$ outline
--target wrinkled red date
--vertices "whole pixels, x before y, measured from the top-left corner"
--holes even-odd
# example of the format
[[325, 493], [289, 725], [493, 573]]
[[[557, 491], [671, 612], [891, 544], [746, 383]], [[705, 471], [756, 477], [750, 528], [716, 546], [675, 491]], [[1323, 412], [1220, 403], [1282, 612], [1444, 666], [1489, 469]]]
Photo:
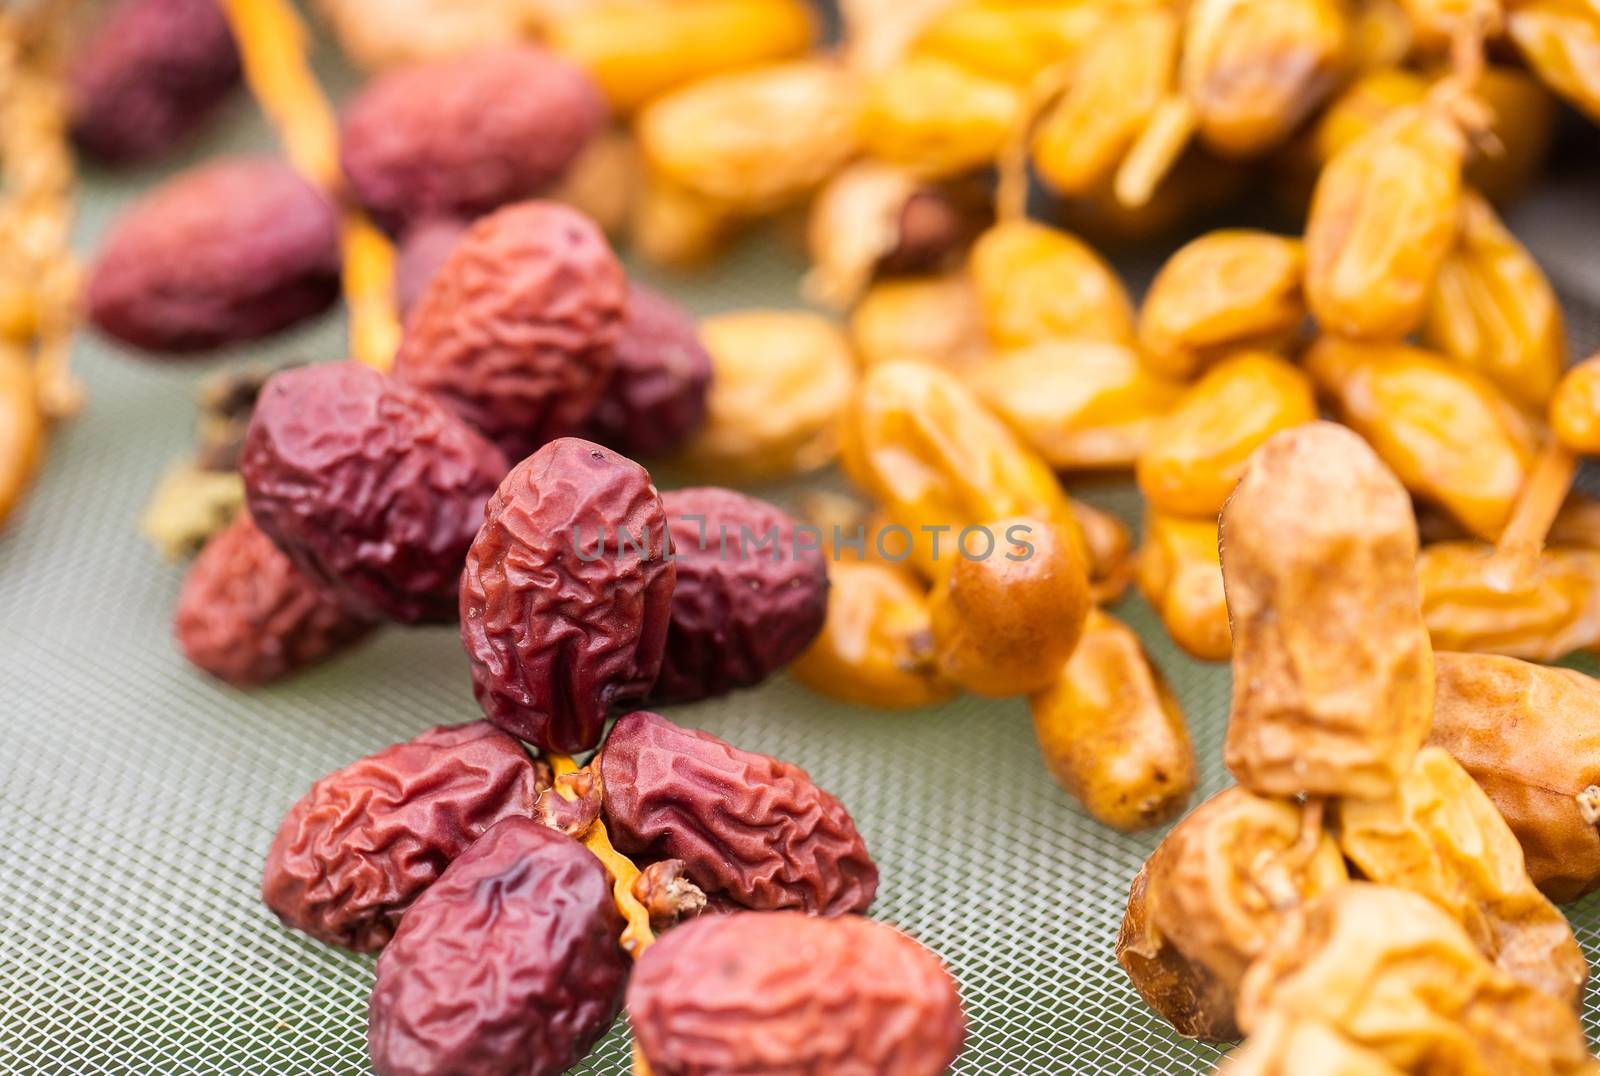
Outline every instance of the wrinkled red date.
[[477, 221], [440, 267], [410, 314], [394, 368], [395, 376], [437, 395], [516, 460], [548, 440], [576, 432], [591, 411], [613, 369], [626, 304], [626, 279], [601, 230], [578, 212], [555, 202], [535, 201], [510, 206]]
[[740, 913], [696, 919], [667, 933], [638, 959], [627, 993], [627, 1008], [636, 1043], [656, 1076], [696, 1076], [739, 1073], [743, 1076], [793, 1076], [804, 1073], [844, 1073], [880, 1076], [934, 1076], [945, 1071], [961, 1051], [967, 1024], [954, 982], [935, 954], [892, 926], [863, 918], [819, 919], [794, 912]]
[[567, 437], [551, 442], [511, 470], [487, 505], [484, 524], [468, 554], [460, 585], [461, 639], [471, 661], [474, 691], [486, 716], [498, 726], [544, 749], [570, 754], [596, 745], [610, 704], [640, 698], [655, 680], [662, 660], [676, 572], [668, 553], [665, 514], [649, 475], [639, 464], [591, 442]]
[[394, 288], [397, 311], [403, 319], [414, 306], [448, 256], [468, 230], [468, 222], [450, 218], [430, 218], [408, 228], [397, 245]]
[[683, 860], [690, 879], [709, 895], [722, 894], [742, 906], [756, 910], [793, 909], [830, 916], [866, 910], [876, 893], [879, 873], [843, 804], [815, 784], [803, 769], [770, 757], [740, 750], [707, 733], [683, 728], [656, 714], [641, 710], [618, 719], [601, 754], [600, 771], [604, 788], [604, 818], [615, 846], [626, 854]]
[[135, 204], [113, 227], [90, 274], [87, 299], [90, 317], [103, 332], [133, 346], [156, 352], [193, 352], [265, 336], [327, 309], [339, 295], [341, 265], [334, 205], [289, 167], [271, 159], [241, 158], [209, 164], [171, 180]]
[[180, 593], [174, 623], [176, 639], [189, 661], [204, 671], [236, 686], [250, 686], [277, 679], [327, 658], [364, 637], [373, 626], [370, 620], [351, 613], [302, 574], [254, 523], [246, 512], [240, 512], [230, 524], [211, 538], [191, 566]]
[[259, 395], [240, 461], [248, 505], [258, 524], [301, 570], [353, 608], [408, 622], [454, 620], [460, 569], [482, 518], [483, 506], [507, 469], [502, 453], [426, 394], [357, 363], [343, 362], [295, 368], [273, 375]]
[[387, 944], [406, 909], [479, 837], [501, 819], [530, 817], [548, 776], [512, 737], [480, 721], [457, 726], [441, 726], [364, 758], [319, 780], [287, 813], [269, 850], [262, 886], [262, 898], [284, 923], [323, 941], [361, 951], [374, 951]]
[[673, 452], [699, 427], [705, 416], [712, 371], [711, 359], [701, 343], [695, 321], [682, 307], [651, 289], [635, 284], [629, 287], [627, 314], [616, 350], [616, 366], [588, 421], [586, 437], [633, 457], [657, 457]]
[[73, 57], [68, 71], [69, 121], [74, 140], [86, 153], [108, 163], [125, 163], [157, 157], [200, 125], [240, 81], [240, 62], [235, 42], [216, 0], [122, 0], [111, 9]]
[[657, 702], [687, 702], [754, 685], [793, 660], [816, 637], [826, 618], [828, 583], [826, 564], [819, 550], [797, 544], [794, 520], [775, 506], [730, 490], [710, 486], [665, 492], [662, 498], [677, 563], [677, 582], [672, 601], [672, 616], [661, 673], [648, 698]]
[[469, 219], [542, 191], [557, 181], [606, 119], [606, 107], [598, 87], [586, 72], [550, 52], [531, 46], [508, 46], [396, 70], [373, 79], [346, 108], [341, 129], [341, 163], [351, 192], [380, 225], [396, 234], [427, 216], [450, 216]]
[[573, 839], [525, 818], [510, 818], [498, 824], [456, 860], [407, 912], [394, 938], [379, 959], [369, 1011], [368, 1049], [377, 1076], [464, 1074], [484, 1076], [556, 1076], [577, 1062], [609, 1027], [620, 1008], [627, 971], [618, 939], [623, 925], [612, 901], [610, 877], [598, 859]]

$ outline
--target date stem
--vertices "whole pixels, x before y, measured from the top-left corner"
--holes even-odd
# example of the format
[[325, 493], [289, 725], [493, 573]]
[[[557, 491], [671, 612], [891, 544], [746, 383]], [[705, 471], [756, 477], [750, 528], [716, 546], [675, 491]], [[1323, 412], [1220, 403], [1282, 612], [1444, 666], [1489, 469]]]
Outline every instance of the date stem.
[[[622, 948], [636, 960], [656, 939], [650, 925], [648, 912], [633, 892], [633, 885], [640, 873], [635, 864], [612, 846], [604, 822], [597, 818], [578, 839], [606, 866], [612, 877], [614, 899], [627, 924], [620, 938]], [[577, 794], [564, 779], [576, 774], [579, 768], [571, 756], [549, 753], [547, 758], [554, 776], [553, 789], [564, 799], [575, 802]]]
[[1498, 593], [1510, 593], [1526, 586], [1533, 573], [1551, 527], [1569, 491], [1577, 465], [1577, 458], [1553, 436], [1546, 444], [1519, 495], [1484, 574], [1487, 585]]

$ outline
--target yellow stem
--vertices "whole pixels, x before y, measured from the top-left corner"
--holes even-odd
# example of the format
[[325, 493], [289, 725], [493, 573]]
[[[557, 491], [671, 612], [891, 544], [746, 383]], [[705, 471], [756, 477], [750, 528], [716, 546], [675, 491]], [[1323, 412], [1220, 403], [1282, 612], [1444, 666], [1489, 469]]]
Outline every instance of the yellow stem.
[[[341, 188], [336, 116], [308, 63], [309, 38], [305, 27], [289, 0], [221, 0], [239, 45], [246, 81], [275, 128], [291, 162], [302, 174], [332, 195]], [[390, 368], [400, 333], [392, 292], [394, 254], [391, 243], [355, 209], [346, 209], [341, 231], [345, 293], [349, 309], [351, 354], [360, 361], [383, 371]]]
[[[603, 822], [597, 818], [579, 840], [606, 866], [613, 878], [614, 901], [627, 923], [620, 939], [622, 947], [636, 960], [655, 940], [650, 925], [648, 912], [632, 892], [633, 883], [640, 873], [635, 865], [612, 846]], [[577, 772], [579, 768], [570, 756], [547, 752], [546, 758], [556, 779], [556, 793], [569, 801], [576, 800], [576, 795], [559, 779]]]
[[1119, 203], [1130, 208], [1138, 208], [1147, 204], [1162, 180], [1167, 176], [1186, 148], [1195, 131], [1199, 119], [1185, 94], [1178, 93], [1164, 99], [1154, 110], [1140, 135], [1126, 155], [1115, 176], [1114, 193]]
[[1577, 458], [1551, 435], [1524, 485], [1485, 571], [1485, 580], [1492, 590], [1507, 593], [1523, 588], [1533, 574], [1550, 529], [1570, 489], [1577, 467]]

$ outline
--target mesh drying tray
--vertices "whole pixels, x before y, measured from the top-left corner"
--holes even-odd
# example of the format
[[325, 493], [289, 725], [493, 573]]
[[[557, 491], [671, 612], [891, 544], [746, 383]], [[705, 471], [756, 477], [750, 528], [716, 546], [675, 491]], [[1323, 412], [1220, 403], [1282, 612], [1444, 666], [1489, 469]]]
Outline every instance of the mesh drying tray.
[[[283, 930], [257, 899], [260, 865], [281, 813], [319, 775], [428, 726], [475, 717], [464, 658], [453, 629], [389, 630], [356, 651], [278, 686], [241, 694], [188, 668], [170, 641], [170, 618], [183, 567], [166, 563], [135, 533], [137, 512], [162, 470], [191, 447], [194, 382], [217, 362], [163, 364], [137, 360], [86, 334], [77, 347], [77, 367], [90, 392], [84, 413], [55, 436], [42, 479], [0, 542], [0, 1073], [357, 1073], [366, 1071], [364, 1031], [372, 962]], [[874, 915], [900, 924], [944, 957], [960, 982], [971, 1025], [958, 1073], [1206, 1073], [1221, 1051], [1180, 1039], [1142, 1005], [1113, 960], [1112, 945], [1129, 881], [1160, 835], [1121, 836], [1091, 821], [1044, 773], [1023, 703], [964, 699], [930, 712], [897, 716], [831, 703], [781, 677], [759, 689], [672, 712], [675, 719], [801, 764], [849, 806], [883, 870]], [[1185, 659], [1137, 598], [1116, 610], [1138, 628], [1189, 714], [1203, 778], [1195, 803], [1229, 783], [1218, 758], [1230, 684], [1227, 669]], [[768, 238], [739, 249], [706, 276], [654, 279], [701, 314], [749, 305], [792, 305], [800, 262], [795, 252]], [[1573, 299], [1595, 288], [1593, 248], [1600, 231], [1591, 182], [1546, 196], [1516, 222], [1538, 241]], [[120, 206], [163, 175], [85, 176], [78, 239], [86, 252]], [[242, 354], [267, 361], [341, 357], [344, 325], [336, 317]], [[240, 98], [215, 135], [180, 161], [272, 144], [248, 102]], [[578, 1072], [626, 1073], [629, 1051], [622, 1020]], [[1600, 902], [1592, 898], [1568, 908], [1590, 960], [1600, 957]], [[1138, 501], [1126, 484], [1081, 489], [1086, 498], [1132, 518]], [[1578, 345], [1600, 346], [1600, 320], [1581, 302], [1573, 314]], [[1585, 1010], [1590, 1033], [1600, 1029], [1600, 1006]], [[1137, 285], [1149, 264], [1122, 266]]]

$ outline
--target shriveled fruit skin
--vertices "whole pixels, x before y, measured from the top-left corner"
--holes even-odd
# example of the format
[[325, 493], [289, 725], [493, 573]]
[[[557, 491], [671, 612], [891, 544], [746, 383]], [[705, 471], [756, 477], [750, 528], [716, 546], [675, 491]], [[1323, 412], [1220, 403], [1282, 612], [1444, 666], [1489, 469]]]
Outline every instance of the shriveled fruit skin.
[[176, 354], [203, 351], [268, 335], [325, 310], [339, 297], [340, 264], [337, 215], [331, 202], [284, 163], [264, 158], [232, 158], [209, 163], [166, 182], [129, 209], [111, 229], [92, 268], [87, 287], [88, 316], [103, 333], [145, 351]]
[[615, 368], [586, 423], [586, 437], [633, 457], [659, 457], [675, 451], [702, 425], [707, 412], [707, 399], [712, 379], [712, 364], [693, 317], [678, 304], [650, 288], [634, 283], [629, 286], [626, 316], [616, 348]]
[[649, 695], [651, 702], [687, 702], [720, 695], [732, 689], [753, 686], [791, 662], [820, 632], [826, 615], [828, 595], [828, 566], [820, 550], [799, 541], [794, 520], [775, 506], [734, 491], [715, 487], [696, 487], [670, 491], [662, 496], [676, 563], [676, 582], [672, 598], [672, 615], [661, 672]]
[[374, 625], [370, 619], [351, 612], [302, 574], [255, 524], [246, 511], [238, 512], [232, 523], [211, 538], [191, 566], [179, 596], [173, 631], [188, 661], [208, 673], [236, 686], [250, 686], [278, 679], [330, 657], [364, 637]]
[[481, 521], [483, 506], [508, 467], [503, 454], [429, 395], [357, 363], [344, 362], [301, 367], [276, 373], [266, 384], [256, 404], [240, 460], [249, 508], [257, 523], [298, 568], [353, 609], [406, 622], [449, 622], [455, 619], [460, 568]]
[[554, 202], [532, 201], [506, 207], [477, 221], [445, 260], [412, 310], [394, 365], [394, 376], [437, 396], [517, 460], [547, 441], [576, 432], [593, 408], [613, 369], [626, 309], [627, 287], [622, 269], [600, 229], [576, 211]]
[[1498, 654], [1534, 661], [1556, 662], [1575, 652], [1600, 646], [1600, 550], [1553, 545], [1543, 550], [1523, 577], [1508, 585], [1497, 577], [1494, 547], [1482, 542], [1444, 541], [1424, 546], [1417, 562], [1423, 597], [1423, 613], [1437, 649]]
[[1184, 956], [1149, 920], [1148, 865], [1142, 867], [1132, 882], [1128, 902], [1115, 945], [1116, 957], [1142, 999], [1184, 1036], [1211, 1041], [1225, 1041], [1239, 1037], [1232, 988], [1207, 969]]
[[611, 878], [600, 861], [577, 841], [528, 818], [508, 818], [495, 826], [460, 856], [410, 909], [379, 961], [369, 1008], [368, 1047], [377, 1076], [468, 1073], [490, 1076], [556, 1076], [578, 1062], [610, 1026], [621, 1007], [628, 968], [618, 940], [623, 925], [612, 899]]
[[205, 121], [240, 81], [240, 62], [237, 47], [217, 0], [121, 0], [106, 15], [73, 56], [68, 70], [69, 122], [74, 142], [88, 154], [106, 163], [122, 164], [151, 159], [173, 147]]
[[552, 442], [512, 469], [484, 509], [484, 522], [467, 555], [460, 588], [461, 639], [471, 661], [474, 692], [486, 716], [498, 726], [546, 750], [570, 754], [596, 746], [610, 705], [642, 697], [657, 679], [664, 652], [676, 576], [661, 499], [643, 467], [591, 442], [565, 437]]
[[953, 980], [934, 954], [890, 925], [859, 918], [817, 919], [794, 912], [744, 913], [703, 918], [673, 930], [640, 958], [628, 990], [629, 1019], [642, 1054], [657, 1076], [728, 1073], [768, 1076], [803, 1072], [872, 1073], [882, 1076], [937, 1076], [954, 1061], [964, 1041], [966, 1021]]
[[395, 234], [431, 215], [470, 219], [541, 192], [556, 182], [604, 123], [607, 109], [596, 85], [584, 71], [553, 53], [528, 45], [507, 45], [394, 71], [370, 81], [344, 110], [340, 143], [341, 162], [350, 193], [382, 227]]
[[772, 757], [741, 750], [703, 731], [683, 728], [654, 713], [639, 710], [618, 720], [601, 754], [600, 771], [605, 790], [604, 817], [616, 847], [624, 853], [682, 860], [691, 879], [703, 890], [754, 910], [797, 909], [813, 915], [835, 916], [866, 911], [877, 891], [878, 871], [844, 805], [814, 783], [804, 770]]
[[1600, 682], [1575, 670], [1549, 667], [1502, 656], [1443, 652], [1438, 655], [1438, 694], [1429, 742], [1447, 749], [1483, 788], [1520, 842], [1529, 874], [1542, 891], [1553, 900], [1565, 903], [1600, 886], [1600, 715]]
[[1356, 434], [1320, 420], [1278, 433], [1257, 450], [1222, 513], [1220, 547], [1226, 594], [1232, 620], [1234, 692], [1224, 759], [1239, 783], [1261, 794], [1378, 797], [1391, 794], [1425, 736], [1433, 707], [1434, 675], [1431, 644], [1423, 621], [1416, 565], [1418, 538], [1411, 502], [1400, 483]]
[[284, 923], [327, 943], [362, 951], [375, 951], [389, 942], [402, 915], [447, 866], [500, 819], [532, 816], [539, 793], [550, 780], [513, 738], [482, 721], [455, 726], [441, 726], [367, 756], [320, 779], [286, 814], [269, 849], [262, 885], [262, 898]]

